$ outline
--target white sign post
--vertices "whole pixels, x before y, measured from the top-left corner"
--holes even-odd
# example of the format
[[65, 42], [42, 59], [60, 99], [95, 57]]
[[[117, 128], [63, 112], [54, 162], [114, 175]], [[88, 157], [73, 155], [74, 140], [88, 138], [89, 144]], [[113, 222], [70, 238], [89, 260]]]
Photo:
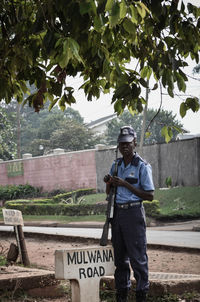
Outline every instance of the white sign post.
[[91, 301], [95, 302], [99, 302], [99, 289], [100, 279], [105, 276], [113, 275], [115, 270], [114, 261], [113, 250], [111, 246], [98, 246], [94, 247], [89, 247], [65, 250], [55, 250], [55, 275], [56, 279], [61, 279], [70, 280], [72, 293], [72, 302], [87, 302]]
[[9, 209], [2, 209], [4, 219], [4, 223], [7, 225], [11, 225], [15, 226], [19, 225], [23, 226], [24, 225], [23, 220], [22, 214], [21, 211], [17, 210]]
[[19, 253], [20, 255], [21, 261], [25, 266], [29, 266], [30, 264], [26, 247], [25, 242], [24, 236], [22, 228], [23, 224], [24, 225], [23, 221], [22, 212], [18, 210], [10, 209], [3, 209], [2, 212], [3, 212], [4, 222], [7, 225], [12, 225], [14, 226], [14, 230], [16, 237], [17, 244], [19, 249]]

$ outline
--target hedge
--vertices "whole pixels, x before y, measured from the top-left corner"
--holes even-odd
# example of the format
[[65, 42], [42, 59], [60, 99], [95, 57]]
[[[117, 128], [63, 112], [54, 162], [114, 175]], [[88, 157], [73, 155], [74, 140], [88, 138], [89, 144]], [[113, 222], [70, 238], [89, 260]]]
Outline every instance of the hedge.
[[25, 205], [30, 204], [49, 204], [56, 203], [52, 200], [54, 199], [46, 198], [41, 198], [37, 199], [23, 199], [9, 200], [5, 202], [5, 207], [7, 207], [9, 205], [14, 203], [17, 204]]
[[65, 193], [56, 195], [57, 196], [53, 196], [53, 201], [57, 202], [58, 204], [58, 202], [67, 201], [67, 199], [71, 198], [72, 197], [76, 202], [77, 198], [78, 198], [82, 196], [96, 193], [96, 190], [92, 188], [88, 188], [84, 189], [80, 189], [78, 190]]
[[[11, 202], [11, 201], [6, 203], [6, 208], [9, 209], [14, 209], [19, 210], [21, 211], [23, 215], [51, 215], [74, 216], [80, 216], [97, 215], [101, 215], [106, 213], [106, 209], [107, 205], [105, 203], [91, 204], [79, 204], [81, 205], [73, 204], [64, 204], [46, 203], [48, 204], [40, 203], [32, 204], [34, 203], [29, 203]], [[152, 217], [156, 217], [159, 213], [159, 202], [155, 200], [151, 202], [145, 201], [144, 200], [144, 205], [146, 213], [147, 216]]]
[[25, 185], [12, 185], [0, 186], [0, 200], [4, 200], [3, 201], [7, 200], [11, 200], [21, 198], [25, 198], [38, 197], [41, 193], [41, 188], [30, 186], [32, 185], [27, 184]]

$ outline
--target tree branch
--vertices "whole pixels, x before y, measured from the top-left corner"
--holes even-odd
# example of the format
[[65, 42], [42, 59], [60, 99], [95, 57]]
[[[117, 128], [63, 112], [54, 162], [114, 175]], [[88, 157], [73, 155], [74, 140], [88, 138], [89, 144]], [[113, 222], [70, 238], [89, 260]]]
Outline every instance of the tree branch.
[[159, 80], [160, 89], [160, 93], [161, 99], [159, 108], [157, 112], [151, 120], [148, 125], [145, 132], [147, 132], [150, 126], [159, 113], [161, 109], [162, 105], [162, 94], [163, 96], [162, 90], [162, 86], [160, 81]]

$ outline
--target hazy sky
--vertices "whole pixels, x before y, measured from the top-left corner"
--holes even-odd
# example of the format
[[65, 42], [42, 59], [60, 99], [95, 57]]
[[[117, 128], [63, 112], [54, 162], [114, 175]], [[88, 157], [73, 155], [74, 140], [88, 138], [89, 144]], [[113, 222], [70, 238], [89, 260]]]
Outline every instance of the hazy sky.
[[[190, 78], [187, 84], [187, 90], [185, 94], [181, 93], [176, 89], [177, 94], [181, 94], [181, 97], [177, 96], [174, 98], [169, 97], [164, 89], [163, 92], [167, 94], [163, 96], [162, 108], [165, 110], [172, 111], [174, 115], [175, 113], [177, 118], [184, 126], [184, 128], [194, 134], [200, 133], [200, 111], [197, 113], [193, 113], [190, 109], [186, 116], [182, 119], [179, 113], [179, 108], [181, 103], [186, 97], [186, 95], [192, 95], [196, 96], [200, 99], [200, 75], [197, 74], [193, 75], [192, 71], [196, 64], [195, 62], [190, 62], [190, 64], [187, 68], [187, 74], [198, 79], [199, 80], [195, 80]], [[94, 99], [92, 102], [88, 102], [83, 91], [78, 89], [83, 81], [78, 78], [71, 79], [67, 84], [72, 86], [76, 89], [74, 94], [76, 98], [77, 102], [75, 105], [72, 105], [72, 108], [79, 111], [85, 122], [89, 122], [108, 115], [109, 115], [115, 112], [112, 104], [111, 106], [112, 94], [102, 94], [98, 100]], [[160, 90], [159, 89], [150, 92], [149, 97], [149, 108], [158, 109], [160, 105]], [[145, 89], [143, 95], [145, 98]]]
[[[182, 119], [179, 113], [179, 109], [180, 105], [188, 95], [192, 95], [200, 98], [200, 74], [193, 74], [193, 68], [197, 65], [195, 61], [188, 59], [189, 66], [182, 70], [189, 76], [197, 78], [198, 80], [188, 78], [186, 94], [180, 93], [177, 88], [175, 93], [183, 95], [181, 97], [176, 95], [173, 99], [168, 96], [166, 91], [163, 88], [163, 93], [167, 94], [163, 96], [163, 103], [162, 108], [165, 110], [171, 111], [175, 114], [177, 118], [183, 125], [186, 130], [193, 134], [200, 134], [200, 111], [197, 113], [193, 113], [190, 109], [184, 118]], [[75, 96], [78, 102], [71, 108], [78, 110], [83, 118], [84, 118], [85, 122], [89, 122], [105, 116], [114, 113], [113, 104], [111, 106], [112, 94], [101, 95], [101, 97], [97, 100], [94, 99], [92, 102], [88, 102], [83, 91], [84, 90], [78, 90], [82, 83], [82, 79], [77, 78], [67, 79], [67, 85], [72, 86], [76, 89]], [[160, 105], [160, 90], [158, 89], [149, 93], [149, 103], [148, 108], [158, 109]], [[185, 4], [188, 2], [192, 3], [195, 5], [200, 6], [200, 0], [184, 0]], [[143, 95], [145, 98], [145, 89]], [[152, 85], [153, 88], [153, 82]]]

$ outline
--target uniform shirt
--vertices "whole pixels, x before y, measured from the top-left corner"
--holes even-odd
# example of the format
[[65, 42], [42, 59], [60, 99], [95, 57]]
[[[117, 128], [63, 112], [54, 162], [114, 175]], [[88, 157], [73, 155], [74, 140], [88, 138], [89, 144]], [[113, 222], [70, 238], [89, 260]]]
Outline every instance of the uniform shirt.
[[[147, 191], [154, 191], [154, 186], [152, 176], [152, 170], [151, 165], [147, 163], [140, 157], [139, 157], [137, 153], [135, 153], [135, 155], [130, 163], [126, 166], [125, 165], [123, 159], [123, 158], [118, 159], [118, 171], [117, 176], [127, 181], [133, 186], [140, 189]], [[142, 201], [142, 199], [123, 186], [118, 186], [117, 188], [116, 199], [115, 198], [116, 203], [124, 203], [137, 201]], [[110, 175], [114, 176], [115, 164], [114, 162], [113, 164], [110, 171]]]

